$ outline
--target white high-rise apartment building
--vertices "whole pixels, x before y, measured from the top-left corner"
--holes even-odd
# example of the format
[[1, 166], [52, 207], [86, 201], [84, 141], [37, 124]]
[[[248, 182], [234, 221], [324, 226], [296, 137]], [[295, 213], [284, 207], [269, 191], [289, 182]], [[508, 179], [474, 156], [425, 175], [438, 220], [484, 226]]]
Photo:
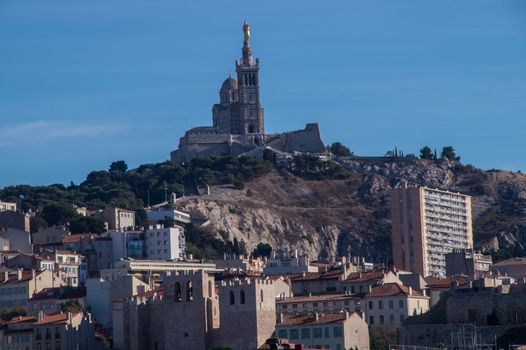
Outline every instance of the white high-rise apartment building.
[[473, 248], [472, 220], [471, 211], [471, 196], [423, 187], [409, 187], [405, 185], [400, 188], [391, 189], [392, 237], [394, 265], [400, 269], [417, 272], [424, 276], [433, 275], [445, 275], [446, 271], [445, 255], [453, 250]]
[[169, 260], [184, 259], [185, 241], [184, 230], [181, 226], [165, 227], [161, 225], [150, 226], [150, 227], [145, 233], [147, 259], [152, 260]]

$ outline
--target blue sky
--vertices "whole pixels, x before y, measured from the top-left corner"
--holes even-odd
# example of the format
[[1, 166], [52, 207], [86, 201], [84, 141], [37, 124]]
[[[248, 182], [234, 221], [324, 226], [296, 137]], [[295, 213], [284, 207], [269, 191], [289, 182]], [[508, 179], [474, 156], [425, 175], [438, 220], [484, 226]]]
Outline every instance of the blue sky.
[[338, 1], [268, 1], [78, 0], [1, 0], [0, 8], [0, 186], [23, 183], [41, 184], [81, 182], [90, 170], [106, 169], [113, 160], [125, 160], [130, 166], [166, 160], [185, 130], [194, 126], [211, 124], [211, 107], [218, 99], [218, 90], [241, 54], [243, 20], [251, 22], [253, 54], [261, 59], [261, 99], [265, 109], [267, 133], [301, 128], [308, 122], [319, 121], [324, 142], [342, 141], [359, 155], [379, 155], [396, 146], [408, 153], [416, 153], [424, 144], [439, 149], [444, 145], [453, 145], [464, 161], [485, 168], [526, 170], [524, 159], [526, 119], [526, 1], [451, 0], [429, 1], [406, 0]]

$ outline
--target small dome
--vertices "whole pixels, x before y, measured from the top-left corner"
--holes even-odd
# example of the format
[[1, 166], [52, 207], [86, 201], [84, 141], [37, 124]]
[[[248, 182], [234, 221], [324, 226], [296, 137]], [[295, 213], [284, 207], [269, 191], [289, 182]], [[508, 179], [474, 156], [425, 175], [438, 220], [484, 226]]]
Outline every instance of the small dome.
[[229, 76], [223, 83], [221, 89], [222, 90], [232, 90], [237, 89], [237, 81]]

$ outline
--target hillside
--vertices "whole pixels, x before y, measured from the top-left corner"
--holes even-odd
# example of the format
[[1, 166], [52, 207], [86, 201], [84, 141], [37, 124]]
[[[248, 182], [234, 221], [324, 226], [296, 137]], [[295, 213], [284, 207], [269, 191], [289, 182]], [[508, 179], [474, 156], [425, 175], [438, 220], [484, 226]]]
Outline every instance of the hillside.
[[[169, 163], [149, 164], [128, 171], [124, 162], [114, 162], [108, 171], [93, 171], [81, 185], [72, 184], [68, 187], [57, 185], [33, 187], [24, 185], [6, 187], [0, 190], [2, 200], [16, 200], [23, 195], [22, 206], [25, 210], [31, 209], [40, 216], [51, 203], [83, 205], [95, 209], [111, 204], [138, 210], [150, 199], [152, 204], [162, 201], [165, 188], [178, 194], [178, 207], [204, 219], [209, 219], [208, 227], [192, 230], [188, 236], [190, 245], [198, 255], [206, 256], [219, 255], [225, 250], [232, 252], [252, 251], [259, 242], [268, 242], [275, 248], [287, 246], [305, 251], [312, 257], [346, 254], [362, 255], [378, 261], [387, 261], [391, 258], [389, 189], [404, 182], [473, 195], [474, 236], [477, 247], [487, 250], [500, 250], [493, 255], [500, 259], [510, 255], [523, 255], [526, 242], [526, 178], [523, 174], [495, 170], [483, 171], [474, 167], [444, 160], [422, 160], [407, 158], [387, 159], [361, 159], [349, 158], [335, 162], [322, 162], [314, 158], [298, 157], [285, 168], [268, 155], [264, 159], [227, 157], [195, 160], [183, 167]], [[199, 195], [196, 187], [211, 183], [211, 195]]]
[[435, 161], [409, 160], [402, 162], [388, 162], [369, 160], [340, 161], [341, 166], [349, 173], [346, 179], [322, 180], [308, 180], [294, 175], [287, 171], [273, 171], [246, 183], [244, 191], [219, 186], [213, 187], [210, 196], [188, 197], [179, 202], [180, 208], [209, 218], [211, 227], [217, 231], [226, 232], [230, 238], [246, 242], [249, 252], [260, 242], [268, 242], [274, 247], [288, 246], [303, 250], [313, 257], [340, 254], [364, 255], [378, 261], [390, 260], [390, 232], [389, 189], [404, 182], [465, 193], [473, 196], [474, 237], [477, 247], [487, 250], [503, 248], [498, 255], [523, 254], [526, 241], [526, 178], [523, 174], [500, 171], [484, 171], [444, 160]]

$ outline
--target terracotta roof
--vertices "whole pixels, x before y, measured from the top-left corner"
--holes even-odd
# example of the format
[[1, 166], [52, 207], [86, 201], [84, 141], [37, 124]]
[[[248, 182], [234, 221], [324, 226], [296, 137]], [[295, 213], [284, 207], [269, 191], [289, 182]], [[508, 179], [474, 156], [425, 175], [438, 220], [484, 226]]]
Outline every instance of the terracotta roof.
[[276, 304], [293, 303], [311, 302], [322, 301], [338, 301], [342, 300], [353, 299], [354, 296], [343, 294], [319, 294], [321, 295], [302, 296], [290, 297], [283, 300], [276, 300]]
[[[32, 271], [27, 270], [23, 270], [22, 273], [21, 279], [18, 279], [18, 271], [14, 271], [9, 273], [9, 278], [6, 282], [4, 273], [0, 273], [0, 283], [4, 284], [9, 283], [21, 283], [29, 281], [33, 278], [32, 275]], [[43, 272], [43, 271], [38, 272], [37, 270], [35, 276], [37, 276]]]
[[299, 281], [322, 280], [337, 280], [339, 279], [342, 272], [343, 271], [339, 268], [335, 269], [324, 272], [307, 272], [303, 274], [292, 275], [291, 277], [291, 281]]
[[503, 261], [493, 264], [493, 267], [505, 266], [512, 265], [526, 265], [526, 257], [516, 257]]
[[[382, 297], [402, 295], [409, 295], [409, 288], [405, 286], [401, 285], [397, 283], [386, 283], [373, 288], [370, 292], [365, 295], [368, 297]], [[411, 296], [416, 297], [426, 297], [419, 292], [413, 289]]]
[[68, 315], [64, 313], [60, 312], [60, 313], [53, 314], [44, 316], [41, 320], [35, 323], [35, 325], [54, 324], [60, 323], [63, 324], [67, 324], [68, 322]]
[[10, 324], [14, 324], [28, 322], [33, 322], [36, 320], [35, 317], [29, 316], [19, 316], [15, 317], [6, 323]]
[[350, 273], [346, 279], [346, 281], [357, 282], [369, 281], [374, 280], [379, 280], [383, 279], [385, 275], [384, 274], [383, 272], [374, 271], [372, 272], [356, 272]]
[[81, 241], [84, 237], [88, 236], [88, 237], [92, 235], [88, 234], [73, 234], [71, 235], [65, 235], [63, 238], [63, 243], [75, 243]]
[[347, 317], [345, 312], [339, 313], [333, 313], [319, 314], [317, 320], [315, 315], [283, 315], [283, 323], [278, 322], [276, 325], [277, 327], [282, 326], [305, 325], [314, 324], [325, 324], [340, 323], [346, 320]]
[[469, 279], [466, 277], [454, 276], [456, 277], [449, 276], [438, 278], [440, 277], [434, 277], [430, 276], [425, 279], [426, 280], [426, 284], [428, 288], [439, 289], [450, 289], [451, 287], [452, 282], [456, 281], [458, 286], [462, 286], [468, 283], [469, 283]]

